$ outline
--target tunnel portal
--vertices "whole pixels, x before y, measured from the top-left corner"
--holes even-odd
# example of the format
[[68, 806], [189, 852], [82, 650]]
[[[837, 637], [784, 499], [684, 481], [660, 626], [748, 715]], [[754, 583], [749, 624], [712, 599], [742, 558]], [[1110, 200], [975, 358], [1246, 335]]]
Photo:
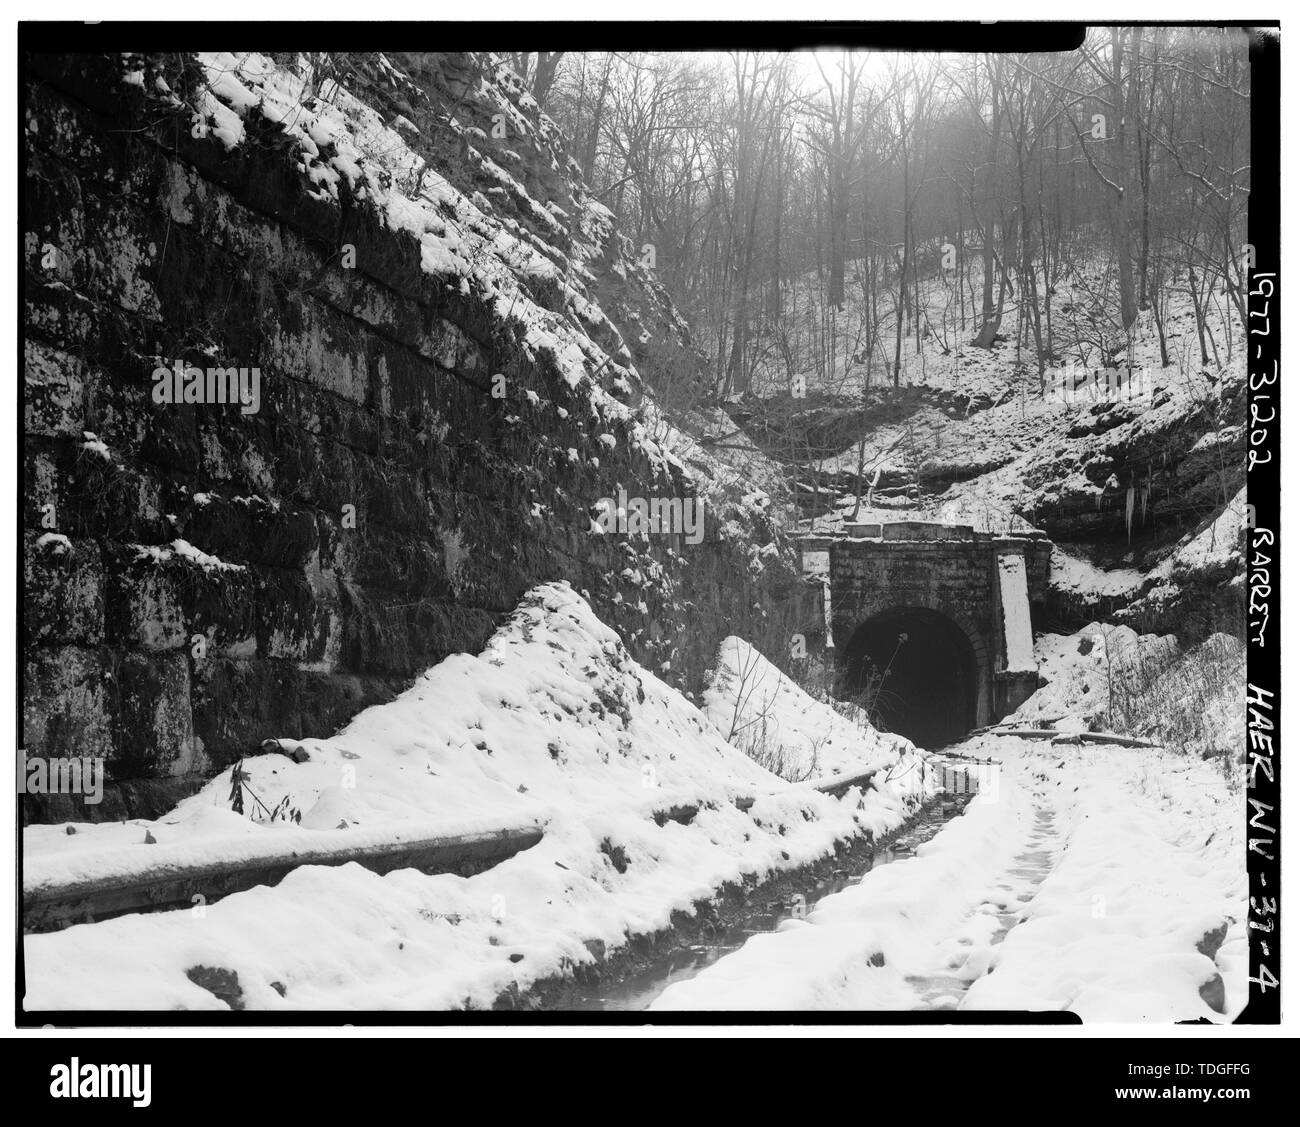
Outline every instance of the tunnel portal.
[[959, 740], [975, 725], [978, 686], [976, 656], [961, 627], [941, 613], [921, 607], [897, 607], [876, 615], [856, 629], [845, 647], [841, 695], [868, 709], [878, 727], [905, 736], [920, 747], [937, 748]]
[[[910, 520], [875, 523], [848, 523], [840, 535], [803, 537], [805, 553], [824, 551], [824, 614], [827, 645], [835, 654], [837, 693], [865, 704], [882, 726], [934, 749], [960, 739], [970, 730], [1006, 716], [1039, 687], [1033, 648], [1032, 608], [1046, 597], [1052, 545], [1042, 532], [1023, 523], [998, 531], [961, 524]], [[878, 684], [875, 673], [889, 672]]]

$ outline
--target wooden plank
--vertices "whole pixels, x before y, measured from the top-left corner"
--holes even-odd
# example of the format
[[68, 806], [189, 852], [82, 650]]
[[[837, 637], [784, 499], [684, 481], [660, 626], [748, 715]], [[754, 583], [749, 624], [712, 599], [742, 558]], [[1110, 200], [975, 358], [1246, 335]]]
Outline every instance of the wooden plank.
[[[1026, 730], [1027, 721], [1005, 721], [974, 729], [968, 734], [968, 738], [979, 735], [1019, 730]], [[1039, 717], [1034, 719], [1040, 728], [1045, 728], [1053, 725], [1064, 717], [1059, 715], [1052, 717]]]
[[953, 752], [945, 750], [931, 750], [927, 753], [931, 756], [938, 756], [955, 760], [965, 763], [991, 765], [1001, 762], [990, 758], [983, 758], [958, 752]]
[[46, 884], [23, 894], [23, 931], [42, 932], [130, 913], [191, 907], [195, 903], [210, 904], [228, 895], [255, 887], [276, 885], [294, 870], [305, 865], [336, 866], [355, 862], [379, 875], [400, 869], [415, 869], [429, 874], [454, 873], [468, 877], [538, 843], [543, 835], [540, 827], [533, 826], [454, 835], [443, 835], [375, 845], [364, 845], [354, 851], [303, 849], [281, 855], [247, 860], [180, 863], [161, 873], [156, 868], [112, 877]]
[[1054, 745], [1064, 745], [1088, 743], [1114, 745], [1131, 748], [1155, 749], [1164, 746], [1147, 740], [1110, 733], [1077, 732], [1058, 734], [1057, 738], [1052, 741]]
[[1003, 729], [991, 731], [984, 734], [999, 736], [1011, 736], [1030, 739], [1050, 739], [1055, 746], [1086, 743], [1107, 744], [1135, 748], [1158, 748], [1162, 745], [1145, 740], [1111, 733], [1079, 732], [1064, 732], [1058, 729]]
[[[80, 923], [103, 920], [130, 913], [188, 908], [196, 903], [211, 904], [231, 894], [261, 886], [274, 887], [295, 869], [307, 865], [337, 866], [354, 862], [380, 875], [400, 869], [414, 869], [428, 874], [451, 873], [466, 876], [482, 871], [540, 842], [543, 830], [534, 826], [362, 845], [354, 849], [313, 849], [309, 844], [286, 853], [231, 860], [180, 860], [171, 864], [102, 877], [42, 883], [23, 893], [23, 927], [25, 933], [47, 932]], [[811, 785], [820, 792], [839, 798], [854, 786], [866, 788], [878, 771], [874, 769], [855, 774], [817, 781]], [[672, 821], [688, 825], [700, 811], [699, 803], [675, 806], [652, 815], [659, 825]], [[733, 805], [745, 812], [755, 804], [755, 796], [737, 796]]]
[[872, 769], [850, 776], [843, 776], [819, 781], [813, 785], [816, 790], [834, 797], [842, 797], [850, 789], [856, 786], [866, 790], [879, 769]]

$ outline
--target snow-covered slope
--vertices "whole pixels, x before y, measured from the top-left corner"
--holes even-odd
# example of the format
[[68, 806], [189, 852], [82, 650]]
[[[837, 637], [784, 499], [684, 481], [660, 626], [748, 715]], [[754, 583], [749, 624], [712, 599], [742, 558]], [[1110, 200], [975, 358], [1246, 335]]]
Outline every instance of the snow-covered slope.
[[[157, 822], [26, 830], [27, 881], [165, 867], [173, 850], [201, 849], [212, 859], [246, 848], [250, 833], [291, 845], [347, 828], [368, 840], [385, 831], [541, 822], [543, 842], [471, 878], [401, 871], [380, 877], [356, 865], [299, 868], [277, 886], [233, 895], [194, 914], [186, 911], [126, 917], [26, 939], [30, 1007], [53, 1008], [215, 1007], [224, 1004], [185, 976], [196, 965], [234, 971], [250, 1008], [488, 1006], [500, 993], [593, 959], [593, 941], [615, 948], [633, 934], [655, 931], [729, 880], [807, 863], [826, 854], [838, 840], [866, 829], [882, 833], [898, 825], [926, 792], [919, 769], [837, 800], [804, 786], [787, 784], [732, 747], [693, 704], [631, 660], [618, 638], [566, 584], [549, 584], [533, 590], [480, 655], [458, 655], [433, 668], [395, 701], [368, 709], [330, 740], [301, 740], [306, 763], [273, 754], [244, 762], [250, 789], [272, 810], [284, 799], [303, 819], [268, 823], [263, 809], [249, 796], [242, 817], [230, 811], [231, 769]], [[701, 808], [690, 824], [657, 823], [653, 814], [688, 802]], [[758, 796], [746, 813], [732, 803], [738, 796]]]
[[734, 745], [785, 778], [804, 779], [857, 772], [878, 764], [896, 765], [900, 772], [920, 768], [913, 746], [906, 738], [876, 730], [861, 710], [841, 703], [838, 708], [812, 697], [743, 639], [734, 636], [726, 638], [719, 649], [717, 666], [703, 695], [703, 710], [717, 729]]
[[[984, 733], [949, 750], [998, 763], [978, 768], [984, 792], [912, 858], [871, 870], [858, 884], [821, 901], [805, 920], [787, 920], [775, 933], [755, 937], [693, 978], [671, 986], [655, 1001], [654, 1009], [951, 1009], [1070, 1010], [1089, 1022], [1229, 1021], [1246, 1002], [1246, 884], [1242, 773], [1182, 752], [1089, 745], [1074, 747]], [[1073, 636], [1040, 639], [1036, 657], [1049, 683], [1023, 705], [1016, 718], [1042, 723], [1051, 715], [1064, 730], [1080, 730], [1096, 719], [1096, 698], [1106, 699], [1103, 639], [1097, 626]], [[1172, 640], [1107, 628], [1113, 651], [1163, 662], [1166, 669], [1207, 658], [1196, 651], [1181, 656]], [[1242, 723], [1206, 703], [1221, 740], [1243, 730]]]
[[1009, 718], [1035, 725], [1051, 721], [1062, 730], [1107, 730], [1142, 736], [1173, 751], [1234, 763], [1245, 749], [1245, 652], [1241, 641], [1220, 633], [1184, 649], [1172, 635], [1140, 634], [1124, 625], [1093, 623], [1070, 635], [1045, 634], [1037, 640], [1035, 650], [1041, 675], [1046, 683]]
[[[616, 229], [615, 216], [586, 189], [554, 123], [541, 112], [513, 73], [493, 55], [469, 56], [452, 112], [441, 115], [421, 89], [381, 54], [373, 57], [379, 69], [364, 100], [346, 86], [328, 61], [304, 55], [288, 66], [256, 52], [204, 52], [198, 56], [206, 78], [200, 109], [213, 119], [213, 133], [232, 149], [245, 141], [248, 117], [258, 115], [300, 147], [300, 169], [320, 199], [365, 201], [381, 213], [390, 229], [409, 232], [420, 242], [423, 269], [467, 296], [484, 301], [499, 324], [519, 336], [526, 357], [554, 362], [571, 389], [585, 397], [587, 421], [613, 443], [628, 440], [664, 471], [672, 465], [689, 473], [702, 492], [717, 494], [746, 478], [702, 444], [681, 419], [669, 420], [653, 400], [653, 369], [668, 357], [694, 381], [700, 368], [686, 324], [653, 274]], [[729, 444], [748, 448], [740, 464], [776, 489], [781, 479], [741, 435]], [[379, 100], [397, 99], [438, 136], [427, 136], [407, 116], [382, 113]], [[450, 147], [459, 144], [456, 162], [430, 159], [429, 152]], [[531, 409], [543, 414], [555, 406], [535, 399]]]
[[[899, 387], [893, 387], [893, 333], [888, 310], [877, 343], [890, 345], [869, 361], [856, 347], [865, 336], [866, 300], [849, 301], [841, 314], [826, 313], [840, 339], [838, 365], [820, 374], [808, 360], [805, 424], [839, 438], [840, 450], [811, 462], [827, 501], [803, 526], [818, 535], [839, 532], [850, 515], [861, 521], [909, 519], [951, 521], [1003, 533], [1027, 523], [1045, 530], [1061, 547], [1052, 578], [1056, 617], [1076, 625], [1090, 616], [1109, 616], [1121, 602], [1142, 597], [1126, 618], [1131, 624], [1164, 630], [1187, 622], [1189, 636], [1226, 628], [1236, 603], [1218, 587], [1239, 581], [1244, 569], [1236, 533], [1243, 507], [1238, 492], [1244, 483], [1246, 346], [1243, 326], [1229, 307], [1200, 323], [1189, 294], [1170, 288], [1160, 322], [1151, 308], [1140, 311], [1127, 349], [1101, 348], [1098, 330], [1113, 305], [1112, 283], [1093, 243], [1083, 238], [1051, 288], [1053, 347], [1040, 383], [1033, 344], [1017, 348], [1012, 339], [981, 350], [959, 326], [953, 272], [940, 271], [920, 285], [929, 331], [903, 341]], [[779, 396], [788, 378], [775, 370], [760, 373], [757, 386]], [[792, 317], [812, 316], [805, 292], [796, 286]], [[1213, 553], [1198, 551], [1199, 535], [1219, 526]], [[1130, 366], [1138, 375], [1118, 391], [1116, 377]], [[791, 400], [792, 428], [798, 434], [799, 402]], [[1201, 359], [1198, 327], [1203, 330], [1208, 359]], [[1008, 317], [1002, 330], [1014, 339], [1016, 323]]]

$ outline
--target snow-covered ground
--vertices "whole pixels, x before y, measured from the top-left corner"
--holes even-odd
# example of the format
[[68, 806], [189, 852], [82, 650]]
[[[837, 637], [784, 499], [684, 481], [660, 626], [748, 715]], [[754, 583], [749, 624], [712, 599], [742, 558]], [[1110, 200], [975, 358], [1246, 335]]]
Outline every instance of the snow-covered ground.
[[733, 636], [723, 640], [711, 681], [704, 693], [703, 710], [718, 730], [735, 746], [782, 777], [800, 780], [851, 774], [873, 766], [902, 764], [902, 770], [916, 764], [910, 740], [874, 729], [862, 710], [841, 704], [834, 708], [812, 697], [744, 640]]
[[1070, 635], [1042, 635], [1035, 645], [1041, 673], [1049, 682], [1020, 707], [1014, 717], [1035, 724], [1053, 722], [1063, 730], [1110, 730], [1142, 737], [1167, 749], [1195, 756], [1234, 759], [1244, 748], [1245, 716], [1245, 653], [1242, 641], [1219, 633], [1184, 651], [1173, 636], [1142, 635], [1124, 625], [1093, 623]]
[[[1158, 469], [1171, 459], [1217, 468], [1221, 495], [1201, 497], [1200, 503], [1217, 508], [1219, 516], [1137, 566], [1104, 571], [1058, 547], [1050, 581], [1083, 603], [1120, 597], [1159, 606], [1176, 595], [1180, 582], [1231, 563], [1244, 510], [1240, 454], [1245, 424], [1241, 394], [1247, 353], [1243, 327], [1226, 308], [1204, 323], [1210, 362], [1201, 363], [1195, 311], [1188, 293], [1169, 290], [1163, 320], [1169, 364], [1165, 365], [1153, 310], [1141, 310], [1125, 354], [1103, 355], [1092, 319], [1112, 301], [1105, 294], [1107, 273], [1092, 247], [1080, 245], [1052, 294], [1054, 345], [1060, 359], [1048, 365], [1042, 389], [1031, 346], [1018, 359], [1013, 341], [984, 350], [968, 344], [975, 330], [957, 331], [955, 285], [943, 271], [922, 283], [921, 294], [932, 333], [903, 342], [900, 387], [917, 389], [858, 442], [815, 464], [847, 490], [801, 529], [823, 535], [840, 532], [850, 514], [866, 522], [913, 519], [967, 524], [994, 532], [1017, 531], [1045, 512], [1105, 512], [1117, 543], [1146, 527], [1153, 486], [1151, 465], [1117, 474], [1136, 450], [1150, 451]], [[893, 338], [889, 311], [880, 334], [888, 352], [872, 361], [870, 380], [860, 351], [865, 300], [852, 295], [840, 315], [825, 314], [837, 337], [837, 367], [801, 372], [811, 396], [816, 390], [841, 397], [845, 414], [866, 385], [880, 405], [891, 405]], [[1140, 371], [1132, 399], [1107, 389], [1105, 381], [1117, 372], [1104, 361]], [[1099, 373], [1101, 391], [1063, 395], [1058, 388], [1065, 374], [1077, 379]], [[910, 496], [895, 489], [883, 497], [869, 486], [877, 478], [921, 484]], [[801, 286], [792, 300], [795, 321], [813, 316], [810, 294]], [[786, 377], [773, 371], [761, 373], [760, 387], [782, 388]], [[1015, 338], [1015, 316], [1007, 315], [1002, 331]], [[1179, 429], [1192, 416], [1203, 420], [1188, 434]], [[1103, 336], [1124, 340], [1113, 323]]]
[[[369, 709], [332, 739], [288, 742], [306, 761], [270, 754], [245, 763], [250, 788], [272, 809], [284, 798], [303, 818], [271, 821], [251, 798], [242, 816], [230, 810], [230, 770], [163, 819], [148, 823], [27, 829], [25, 883], [148, 870], [198, 856], [217, 858], [410, 834], [535, 823], [545, 827], [541, 843], [471, 878], [403, 870], [379, 877], [358, 865], [299, 867], [275, 888], [258, 888], [189, 910], [130, 916], [25, 938], [29, 1008], [222, 1008], [227, 1004], [186, 975], [199, 967], [236, 975], [244, 1006], [267, 1009], [480, 1007], [654, 930], [731, 880], [793, 868], [824, 856], [839, 838], [897, 828], [936, 782], [913, 748], [813, 699], [738, 638], [726, 641], [702, 712], [629, 658], [618, 639], [565, 584], [537, 587], [479, 656], [459, 655], [433, 668], [396, 701]], [[1063, 744], [983, 732], [950, 750], [997, 764], [975, 768], [982, 793], [914, 857], [877, 867], [853, 885], [661, 994], [655, 1009], [1068, 1009], [1091, 1021], [1229, 1020], [1246, 1001], [1245, 862], [1241, 768], [1233, 755], [1201, 758], [1196, 747], [1235, 749], [1242, 730], [1238, 685], [1213, 672], [1240, 660], [1229, 639], [1213, 639], [1184, 654], [1174, 640], [1096, 623], [1073, 635], [1040, 637], [1034, 652], [1047, 683], [1010, 718], [1029, 728], [1055, 723], [1063, 735], [1137, 717], [1153, 737], [1185, 721], [1163, 701], [1160, 685], [1195, 675], [1223, 686], [1197, 692], [1205, 729], [1180, 749]], [[839, 800], [779, 778], [725, 741], [738, 725], [760, 718], [794, 770], [841, 775], [876, 765], [885, 777]], [[702, 807], [690, 824], [655, 821], [654, 813], [692, 802]], [[1156, 669], [1138, 692], [1114, 695], [1115, 678]], [[753, 794], [758, 801], [745, 813], [732, 800]]]
[[[1246, 1002], [1244, 793], [1239, 769], [1162, 749], [1077, 746], [984, 733], [950, 750], [978, 758], [996, 758], [997, 766], [981, 768], [986, 790], [965, 812], [910, 858], [870, 871], [858, 884], [822, 901], [805, 920], [786, 921], [777, 932], [753, 939], [691, 980], [673, 985], [656, 1000], [654, 1009], [928, 1008], [1070, 1010], [1088, 1021], [1230, 1020]], [[1038, 725], [1051, 715], [1068, 731], [1089, 727], [1104, 674], [1104, 650], [1088, 645], [1100, 626], [1066, 638], [1050, 636], [1039, 643], [1038, 658], [1050, 682], [1012, 717]], [[1120, 630], [1109, 635], [1116, 647], [1165, 653], [1173, 641]], [[1239, 742], [1242, 726], [1227, 709], [1218, 714], [1220, 740]]]
[[1133, 568], [1105, 569], [1097, 567], [1085, 559], [1070, 554], [1054, 545], [1050, 562], [1049, 583], [1056, 589], [1087, 599], [1124, 597], [1134, 594], [1142, 585], [1147, 576]]
[[1167, 1022], [1197, 1019], [1228, 1021], [1246, 1003], [1246, 883], [1243, 791], [1227, 785], [1218, 769], [1191, 756], [1122, 748], [1063, 748], [1004, 738], [997, 742], [1023, 744], [1015, 748], [990, 748], [994, 736], [975, 741], [974, 751], [999, 750], [1010, 778], [1032, 780], [1036, 800], [1052, 819], [1059, 856], [989, 961], [990, 973], [974, 982], [960, 1004], [966, 1009], [1070, 1009], [1086, 1021]]
[[[458, 654], [430, 670], [395, 701], [366, 711], [330, 740], [284, 741], [287, 752], [247, 759], [157, 821], [30, 827], [24, 831], [24, 887], [155, 872], [198, 860], [231, 861], [502, 827], [542, 826], [542, 842], [473, 877], [305, 865], [280, 882], [181, 911], [136, 915], [25, 938], [28, 1009], [221, 1009], [227, 1004], [186, 974], [205, 967], [234, 975], [248, 1009], [480, 1007], [660, 928], [726, 883], [822, 859], [840, 839], [897, 828], [934, 787], [934, 774], [910, 745], [810, 696], [739, 638], [726, 639], [701, 710], [632, 660], [617, 637], [567, 585], [537, 587], [479, 655]], [[1040, 638], [1034, 656], [1049, 682], [1016, 716], [1071, 731], [1122, 726], [1165, 741], [1165, 750], [1060, 746], [984, 733], [963, 749], [1002, 761], [984, 794], [912, 859], [889, 865], [662, 995], [662, 1008], [953, 1007], [1071, 1008], [1089, 1019], [1229, 1018], [1245, 999], [1243, 794], [1232, 754], [1240, 739], [1238, 678], [1215, 676], [1233, 663], [1233, 641], [1216, 635], [1191, 654], [1123, 627], [1095, 624], [1073, 636]], [[594, 272], [616, 236], [611, 212], [583, 191], [564, 223], [478, 147], [482, 132], [448, 123], [527, 223], [426, 167], [406, 137], [413, 124], [389, 120], [302, 59], [287, 67], [259, 54], [205, 53], [202, 111], [228, 149], [242, 145], [251, 119], [269, 120], [297, 147], [303, 180], [320, 200], [339, 199], [341, 185], [419, 242], [425, 271], [478, 300], [560, 373], [562, 405], [530, 392], [520, 416], [578, 408], [596, 443], [631, 445], [664, 474], [681, 468], [708, 497], [723, 487], [756, 513], [780, 508], [781, 476], [720, 410], [686, 424], [646, 400], [631, 346], [596, 301]], [[914, 516], [1007, 531], [1046, 505], [1113, 504], [1140, 524], [1145, 502], [1136, 483], [1087, 472], [1129, 447], [1146, 446], [1243, 376], [1245, 356], [1228, 324], [1211, 323], [1219, 364], [1196, 362], [1194, 311], [1175, 293], [1165, 324], [1175, 363], [1163, 369], [1151, 315], [1140, 317], [1130, 358], [1159, 382], [1150, 402], [1122, 406], [1063, 403], [1037, 393], [1037, 373], [1016, 366], [1014, 346], [973, 350], [955, 325], [952, 286], [939, 276], [923, 286], [932, 333], [903, 345], [900, 384], [929, 391], [929, 402], [820, 465], [825, 472], [912, 475], [925, 466], [957, 483], [913, 507], [847, 498], [820, 531], [857, 508], [860, 521]], [[1052, 582], [1086, 597], [1158, 597], [1184, 574], [1230, 564], [1243, 516], [1240, 494], [1150, 570], [1104, 571], [1058, 551]], [[807, 389], [848, 396], [863, 385], [861, 286], [831, 322], [837, 360]], [[1099, 271], [1076, 268], [1056, 285], [1062, 350], [1072, 312], [1093, 302]], [[883, 767], [873, 787], [835, 800], [802, 781]], [[546, 143], [550, 129], [501, 96], [498, 106], [520, 136]], [[1198, 442], [1196, 455], [1211, 461], [1240, 437], [1229, 419]], [[178, 540], [169, 549], [209, 567], [230, 567]], [[700, 807], [688, 825], [654, 816], [682, 805]], [[795, 322], [817, 320], [807, 296], [795, 292]], [[784, 386], [791, 373], [758, 372], [756, 389]], [[1068, 357], [1086, 368], [1101, 359], [1086, 348]], [[872, 359], [873, 387], [884, 382], [884, 355]], [[86, 448], [106, 457], [107, 448], [88, 432]]]
[[651, 1007], [664, 1010], [813, 1009], [908, 1009], [920, 1002], [907, 978], [924, 973], [940, 959], [935, 947], [994, 891], [996, 879], [1013, 860], [1032, 821], [1032, 803], [1020, 789], [1003, 787], [996, 802], [975, 801], [911, 859], [872, 869], [859, 883], [820, 902], [805, 919], [785, 921], [776, 932], [751, 938], [739, 951], [716, 962], [693, 979], [670, 986]]
[[[541, 843], [471, 878], [400, 870], [381, 877], [355, 864], [299, 867], [274, 888], [258, 888], [188, 910], [125, 917], [25, 938], [28, 1008], [221, 1008], [226, 1004], [186, 977], [192, 967], [233, 971], [249, 1009], [488, 1007], [499, 995], [596, 958], [594, 952], [658, 929], [727, 882], [799, 866], [825, 856], [838, 840], [869, 830], [879, 834], [899, 826], [935, 784], [909, 744], [863, 734], [860, 761], [842, 744], [845, 768], [888, 764], [890, 778], [839, 799], [780, 779], [736, 750], [696, 707], [630, 658], [619, 639], [565, 583], [536, 587], [478, 655], [455, 655], [431, 669], [395, 701], [368, 709], [330, 740], [289, 741], [304, 763], [274, 753], [246, 761], [245, 814], [231, 810], [232, 768], [161, 820], [120, 824], [29, 827], [25, 832], [24, 885], [166, 870], [179, 861], [230, 859], [357, 840], [535, 823], [545, 827]], [[656, 823], [655, 813], [691, 803], [701, 808], [690, 824]], [[266, 811], [283, 807], [302, 816], [269, 820]], [[792, 698], [804, 711], [830, 707]], [[744, 812], [733, 799], [757, 798]]]

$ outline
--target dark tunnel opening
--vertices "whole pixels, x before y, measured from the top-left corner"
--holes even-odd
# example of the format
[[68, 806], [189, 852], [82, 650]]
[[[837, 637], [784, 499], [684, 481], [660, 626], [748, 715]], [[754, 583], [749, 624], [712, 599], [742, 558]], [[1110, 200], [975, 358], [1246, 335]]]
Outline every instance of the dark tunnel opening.
[[873, 721], [881, 728], [904, 736], [923, 748], [939, 748], [960, 739], [975, 726], [977, 701], [977, 665], [974, 651], [964, 631], [945, 615], [925, 608], [905, 607], [882, 612], [860, 625], [845, 646], [840, 692], [871, 712]]

